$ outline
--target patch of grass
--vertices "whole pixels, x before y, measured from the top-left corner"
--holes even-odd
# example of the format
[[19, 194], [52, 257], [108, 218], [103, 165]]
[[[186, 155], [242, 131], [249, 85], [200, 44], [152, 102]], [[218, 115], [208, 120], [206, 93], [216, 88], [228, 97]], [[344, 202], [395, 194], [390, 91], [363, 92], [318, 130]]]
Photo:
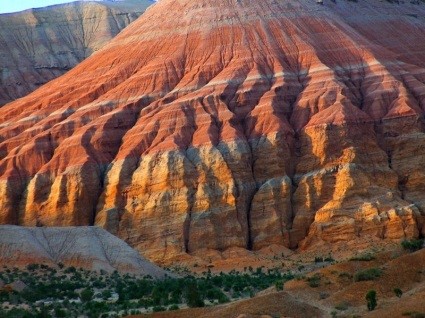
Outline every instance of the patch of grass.
[[358, 282], [361, 281], [367, 281], [374, 280], [382, 275], [382, 270], [378, 268], [371, 268], [367, 269], [358, 271], [354, 274], [354, 281]]
[[316, 274], [312, 276], [307, 278], [306, 280], [309, 286], [313, 288], [319, 287], [320, 286], [321, 276], [318, 274]]
[[348, 303], [344, 301], [345, 302], [342, 302], [336, 305], [335, 308], [336, 309], [340, 311], [344, 311], [348, 309], [349, 307], [349, 303]]
[[375, 255], [371, 253], [365, 253], [363, 254], [357, 255], [351, 258], [350, 261], [371, 261], [375, 259]]
[[350, 273], [346, 272], [341, 272], [338, 276], [341, 278], [345, 278], [352, 279], [352, 275]]

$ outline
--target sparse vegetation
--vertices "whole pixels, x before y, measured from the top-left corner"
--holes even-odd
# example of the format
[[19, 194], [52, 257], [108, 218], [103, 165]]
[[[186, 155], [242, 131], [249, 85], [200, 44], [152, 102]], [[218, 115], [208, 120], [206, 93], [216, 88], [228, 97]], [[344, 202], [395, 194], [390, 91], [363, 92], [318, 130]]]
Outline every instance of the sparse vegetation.
[[348, 309], [349, 305], [347, 302], [343, 302], [338, 304], [335, 306], [335, 310], [336, 309], [340, 311], [344, 311]]
[[157, 311], [176, 310], [185, 305], [192, 307], [225, 303], [237, 299], [252, 297], [259, 291], [274, 285], [283, 287], [284, 283], [294, 276], [290, 273], [282, 273], [276, 269], [265, 270], [261, 267], [255, 270], [251, 268], [245, 272], [241, 273], [236, 271], [214, 275], [208, 271], [198, 276], [189, 275], [179, 278], [169, 277], [159, 280], [148, 276], [144, 277], [126, 274], [122, 275], [118, 273], [95, 272], [73, 267], [53, 268], [43, 265], [30, 265], [24, 270], [5, 268], [0, 273], [0, 279], [7, 284], [20, 280], [29, 287], [20, 293], [4, 289], [0, 291], [0, 318], [76, 317], [83, 316], [90, 317], [121, 317], [127, 315]]

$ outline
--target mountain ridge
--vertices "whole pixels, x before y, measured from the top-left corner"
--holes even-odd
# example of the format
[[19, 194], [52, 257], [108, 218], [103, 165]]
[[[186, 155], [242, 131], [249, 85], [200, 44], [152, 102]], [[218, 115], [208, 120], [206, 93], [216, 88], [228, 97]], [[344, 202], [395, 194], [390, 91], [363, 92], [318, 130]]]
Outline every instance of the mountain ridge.
[[[425, 15], [424, 5], [381, 3], [379, 17], [371, 20], [368, 11], [379, 7], [372, 1], [326, 3], [321, 7], [313, 1], [203, 1], [162, 0], [101, 50], [65, 75], [24, 98], [0, 109], [0, 165], [1, 223], [53, 226], [96, 224], [117, 235], [155, 261], [166, 262], [170, 259], [209, 250], [220, 252], [230, 248], [260, 249], [275, 244], [301, 249], [359, 239], [390, 240], [423, 235], [425, 210], [422, 154], [425, 70], [422, 57], [425, 51], [421, 20], [408, 15], [414, 10], [420, 16]], [[416, 38], [414, 51], [405, 45], [411, 36]], [[377, 40], [379, 34], [388, 35], [387, 39]]]
[[104, 45], [130, 23], [142, 14], [146, 8], [154, 2], [146, 0], [131, 1], [127, 0], [118, 3], [112, 2], [77, 2], [27, 10], [15, 13], [0, 14], [0, 21], [1, 30], [0, 35], [0, 106], [24, 96], [48, 81], [63, 74]]

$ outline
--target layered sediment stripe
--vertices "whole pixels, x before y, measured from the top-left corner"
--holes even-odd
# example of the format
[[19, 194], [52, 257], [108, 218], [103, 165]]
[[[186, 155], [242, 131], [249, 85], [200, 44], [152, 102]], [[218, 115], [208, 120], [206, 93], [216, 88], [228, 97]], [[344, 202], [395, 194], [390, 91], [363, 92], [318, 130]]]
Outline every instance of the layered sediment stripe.
[[[356, 21], [368, 21], [369, 30], [375, 25], [362, 16], [372, 4], [362, 4], [348, 16], [341, 10], [354, 5], [343, 2], [321, 6], [304, 1], [182, 1], [162, 0], [106, 47], [67, 74], [25, 98], [0, 109], [0, 138], [1, 222], [30, 225], [101, 225], [159, 262], [188, 253], [199, 253], [206, 249], [224, 250], [230, 247], [257, 249], [273, 244], [306, 248], [312, 245], [371, 236], [381, 239], [417, 236], [423, 230], [424, 202], [420, 194], [425, 187], [421, 179], [424, 165], [421, 144], [425, 131], [423, 122], [425, 82], [425, 68], [406, 56], [398, 57], [405, 48], [397, 46], [401, 33], [394, 33], [390, 47], [375, 42], [375, 33], [356, 32]], [[394, 10], [425, 12], [425, 6], [409, 4], [397, 6], [384, 3], [379, 20], [393, 19]], [[402, 19], [408, 30], [421, 21]], [[425, 40], [423, 32], [417, 29], [416, 38]]]

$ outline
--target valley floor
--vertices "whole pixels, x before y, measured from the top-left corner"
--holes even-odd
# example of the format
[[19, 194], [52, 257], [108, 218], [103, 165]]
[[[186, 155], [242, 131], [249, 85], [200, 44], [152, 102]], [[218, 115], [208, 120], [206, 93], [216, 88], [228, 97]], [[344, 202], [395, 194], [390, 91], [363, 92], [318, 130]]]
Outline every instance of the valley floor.
[[[340, 261], [328, 262], [319, 262], [323, 259], [316, 258], [316, 262], [309, 262], [305, 259], [304, 264], [299, 266], [301, 270], [295, 279], [285, 283], [283, 291], [279, 291], [272, 287], [251, 298], [213, 307], [195, 308], [181, 310], [173, 312], [165, 312], [142, 315], [137, 317], [166, 318], [171, 317], [176, 318], [211, 317], [233, 318], [304, 317], [337, 317], [341, 318], [366, 317], [395, 317], [425, 317], [425, 248], [415, 252], [404, 251], [401, 247], [394, 246], [386, 249], [372, 249], [360, 252], [355, 256]], [[377, 307], [372, 311], [368, 311], [365, 297], [369, 290], [375, 290], [377, 294]], [[396, 296], [395, 289], [401, 289], [402, 295]], [[314, 270], [314, 266], [322, 268]]]

